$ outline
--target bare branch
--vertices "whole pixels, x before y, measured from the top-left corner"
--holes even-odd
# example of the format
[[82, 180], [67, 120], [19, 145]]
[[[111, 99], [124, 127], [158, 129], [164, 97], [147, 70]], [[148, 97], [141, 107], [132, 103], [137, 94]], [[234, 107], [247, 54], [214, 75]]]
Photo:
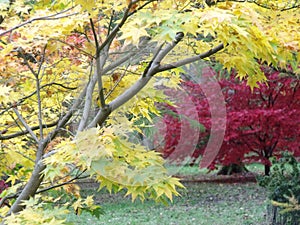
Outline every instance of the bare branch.
[[71, 7], [71, 8], [64, 10], [55, 14], [49, 15], [50, 16], [45, 16], [41, 17], [33, 18], [11, 28], [7, 30], [0, 33], [0, 37], [17, 29], [21, 27], [31, 23], [35, 21], [44, 20], [55, 20], [64, 18], [78, 14], [79, 13], [74, 13], [66, 15], [63, 15], [59, 16], [59, 15], [67, 12], [71, 10], [76, 7]]
[[[94, 24], [92, 18], [90, 18], [90, 23], [92, 30], [92, 31], [94, 38], [96, 49], [96, 51], [99, 47], [99, 44], [97, 34], [95, 30]], [[99, 57], [99, 53], [97, 53], [96, 56], [97, 59]]]
[[[177, 44], [183, 39], [184, 35], [182, 32], [178, 32], [180, 33], [177, 33], [174, 39], [171, 44], [168, 44], [163, 50], [159, 51], [158, 52], [156, 57], [154, 58], [153, 63], [154, 66], [160, 65], [160, 64], [163, 59]], [[149, 75], [151, 75], [150, 73]]]
[[96, 60], [96, 70], [98, 85], [98, 95], [101, 107], [105, 107], [106, 104], [105, 101], [103, 86], [102, 77], [103, 66], [107, 58], [107, 54], [105, 52], [102, 56], [97, 59]]
[[150, 76], [150, 77], [157, 73], [159, 71], [157, 70], [160, 66], [161, 62], [166, 55], [183, 39], [184, 35], [182, 32], [178, 32], [180, 33], [177, 33], [173, 41], [167, 45], [164, 49], [162, 49], [163, 45], [163, 44], [158, 47], [158, 49], [153, 57], [153, 58], [147, 67], [143, 74], [143, 76]]
[[106, 95], [105, 98], [106, 99], [110, 96], [117, 87], [126, 74], [127, 73], [128, 65], [123, 73], [115, 83], [114, 85]]
[[[88, 175], [84, 176], [80, 176], [87, 170], [84, 170], [71, 179], [62, 183], [51, 186], [37, 191], [36, 194], [42, 193], [52, 189], [56, 188], [69, 184], [74, 184], [74, 181], [87, 178], [89, 177]], [[20, 191], [16, 193], [11, 195], [5, 196], [0, 200], [0, 207], [2, 207], [6, 201], [10, 199], [17, 198], [20, 194], [21, 193]]]
[[45, 169], [45, 166], [44, 165], [36, 164], [36, 165], [32, 173], [30, 178], [25, 186], [22, 190], [19, 195], [16, 195], [17, 199], [16, 200], [11, 207], [8, 213], [7, 212], [7, 216], [11, 214], [11, 213], [15, 213], [21, 211], [24, 207], [24, 205], [20, 204], [23, 202], [21, 201], [27, 200], [34, 195], [40, 184], [42, 182], [43, 176], [41, 176], [41, 172]]
[[110, 45], [109, 42], [113, 42], [112, 41], [116, 36], [121, 27], [124, 25], [129, 16], [129, 13], [131, 8], [134, 3], [132, 2], [130, 2], [130, 3], [125, 11], [122, 19], [119, 24], [118, 23], [107, 37], [103, 43], [98, 48], [96, 51], [96, 55], [99, 55], [103, 48]]
[[84, 179], [89, 177], [89, 175], [88, 175], [81, 177], [82, 174], [86, 172], [86, 170], [82, 171], [82, 172], [71, 179], [62, 183], [54, 185], [51, 186], [37, 191], [36, 194], [42, 193], [50, 190], [53, 189], [64, 186], [64, 185], [71, 184], [75, 181], [80, 179]]
[[177, 68], [184, 65], [200, 60], [210, 56], [220, 51], [224, 48], [224, 46], [223, 44], [219, 44], [219, 45], [209, 50], [208, 51], [198, 55], [188, 58], [172, 63], [159, 66], [158, 71], [159, 72], [165, 71], [168, 70], [175, 68]]
[[[103, 90], [102, 73], [102, 69], [108, 56], [107, 52], [109, 51], [107, 50], [103, 52], [102, 52], [96, 51], [96, 69], [95, 73], [97, 74], [98, 90], [98, 96], [100, 103], [101, 107], [104, 107], [105, 105], [105, 100]], [[90, 22], [92, 29], [93, 34], [96, 48], [96, 50], [100, 49], [99, 48], [98, 38], [95, 29], [94, 24], [91, 18], [90, 17]], [[103, 49], [108, 49], [107, 47]], [[101, 54], [101, 58], [100, 56]]]
[[32, 130], [28, 125], [25, 120], [24, 120], [22, 116], [19, 112], [15, 106], [13, 109], [13, 110], [17, 116], [18, 118], [21, 122], [25, 128], [30, 134], [37, 143], [39, 142], [39, 140], [35, 134]]
[[15, 198], [18, 196], [18, 193], [15, 194], [7, 196], [4, 196], [0, 201], [0, 207], [2, 207], [5, 203], [7, 200]]
[[112, 111], [110, 105], [106, 105], [106, 107], [105, 108], [101, 108], [98, 112], [97, 114], [92, 121], [87, 127], [87, 128], [91, 128], [96, 126], [97, 125], [101, 126], [105, 121], [109, 115], [110, 115]]
[[[98, 114], [104, 115], [108, 116], [111, 111], [107, 105], [106, 107], [104, 94], [101, 94], [101, 89], [103, 92], [103, 86], [100, 77], [105, 71], [106, 73], [108, 68], [112, 69], [113, 67], [111, 65], [105, 69], [103, 69], [105, 62], [107, 58], [110, 45], [117, 34], [120, 28], [124, 25], [128, 18], [130, 16], [136, 13], [135, 9], [132, 13], [131, 10], [132, 6], [139, 1], [130, 1], [130, 2], [119, 24], [115, 26], [111, 33], [107, 35], [107, 37], [103, 43], [97, 48], [96, 53], [96, 57], [100, 55], [103, 56], [96, 59], [96, 69], [95, 73], [90, 81], [88, 89], [84, 108], [83, 115], [78, 128], [78, 131], [82, 131], [86, 126], [89, 115], [90, 108], [92, 99], [92, 94], [95, 87], [95, 83], [98, 79], [98, 87], [100, 91], [99, 98], [101, 104], [101, 108]], [[143, 8], [148, 4], [153, 1], [149, 1], [141, 7]], [[105, 51], [101, 53], [102, 49], [106, 49]], [[128, 59], [126, 57], [122, 59]], [[114, 65], [118, 66], [117, 64]]]
[[115, 11], [116, 10], [112, 10], [112, 11], [109, 24], [108, 27], [107, 35], [109, 35], [111, 30], [114, 17]]
[[44, 47], [41, 60], [39, 64], [38, 71], [36, 75], [36, 91], [37, 95], [38, 111], [38, 119], [39, 125], [40, 139], [43, 139], [44, 135], [43, 134], [43, 127], [42, 108], [41, 91], [41, 87], [39, 75], [40, 75], [41, 69], [45, 59], [45, 52], [47, 47], [47, 43]]
[[[160, 54], [161, 51], [163, 46], [165, 43], [162, 43], [158, 48], [155, 55], [154, 55], [152, 59], [145, 69], [142, 76], [144, 77], [147, 76], [149, 70], [152, 66], [154, 64], [152, 63], [157, 64], [159, 65], [160, 63], [161, 62], [157, 60], [158, 54]], [[155, 62], [153, 61], [155, 58]]]
[[121, 65], [131, 58], [133, 56], [136, 54], [134, 51], [130, 51], [128, 54], [123, 57], [118, 59], [114, 61], [103, 69], [103, 74], [105, 74], [111, 70], [112, 70]]
[[95, 71], [89, 82], [87, 86], [87, 89], [85, 95], [85, 99], [83, 111], [82, 115], [77, 131], [81, 131], [85, 128], [87, 121], [89, 117], [90, 110], [92, 103], [93, 92], [97, 81], [97, 75], [96, 71]]
[[81, 103], [82, 102], [87, 90], [87, 85], [73, 104], [71, 108], [59, 121], [56, 128], [51, 132], [47, 135], [47, 137], [39, 142], [38, 149], [36, 155], [36, 163], [33, 171], [30, 178], [20, 194], [10, 209], [7, 215], [18, 212], [25, 206], [21, 205], [22, 201], [29, 199], [29, 198], [35, 194], [39, 187], [43, 179], [43, 176], [41, 176], [41, 173], [46, 167], [42, 161], [43, 157], [44, 150], [49, 143], [54, 139], [57, 134], [65, 124], [69, 121], [73, 114]]
[[[13, 108], [13, 107], [18, 106], [23, 103], [26, 99], [28, 99], [37, 93], [37, 91], [35, 91], [30, 94], [20, 99], [15, 103], [9, 106], [2, 110], [4, 111], [0, 112], [0, 115], [2, 115], [6, 112]], [[63, 84], [58, 83], [54, 82], [50, 82], [52, 83], [45, 84], [40, 87], [40, 89], [42, 89], [49, 86], [56, 85], [54, 86], [59, 86], [65, 89], [70, 90], [74, 90], [78, 88], [76, 87], [70, 87], [66, 86]]]
[[[1, 133], [3, 133], [7, 132], [7, 128], [6, 130], [0, 132], [0, 136], [0, 140], [7, 140], [21, 136], [28, 134], [30, 132], [27, 130], [21, 131], [16, 133], [3, 136], [2, 137]], [[55, 121], [55, 122], [48, 124], [42, 124], [43, 129], [44, 128], [48, 128], [53, 127], [57, 125], [58, 121]], [[40, 125], [31, 127], [30, 128], [32, 131], [40, 129]]]
[[158, 47], [158, 48], [151, 61], [147, 66], [148, 70], [143, 74], [139, 80], [131, 86], [123, 93], [116, 98], [108, 104], [106, 108], [99, 111], [93, 121], [89, 125], [88, 127], [93, 127], [97, 124], [102, 124], [112, 111], [116, 110], [119, 107], [124, 104], [128, 101], [140, 91], [149, 81], [154, 75], [160, 72], [185, 65], [192, 62], [208, 57], [223, 49], [225, 47], [221, 44], [214, 48], [202, 54], [189, 58], [176, 62], [172, 64], [160, 65], [161, 62], [166, 55], [183, 39], [183, 33], [178, 33], [175, 38], [173, 42], [167, 45], [166, 48], [162, 49], [162, 45]]
[[[130, 61], [130, 64], [134, 63], [138, 63], [140, 62], [140, 58], [139, 56], [146, 53], [151, 53], [151, 51], [148, 51], [147, 47], [151, 48], [149, 49], [154, 49], [154, 45], [157, 43], [152, 43], [150, 42], [150, 38], [146, 37], [142, 37], [144, 38], [141, 38], [140, 43], [138, 46], [138, 48], [135, 46], [131, 46], [133, 47], [129, 49], [131, 50], [126, 50], [126, 52], [128, 52], [125, 56], [114, 61], [103, 69], [103, 74], [105, 74], [111, 70], [112, 70], [120, 66], [128, 60], [135, 56], [133, 62]], [[113, 53], [116, 54], [125, 54], [123, 53]]]
[[49, 39], [51, 40], [60, 42], [66, 45], [76, 49], [86, 55], [92, 58], [96, 58], [94, 56], [80, 48], [75, 45], [70, 44], [62, 40], [58, 39]]
[[139, 92], [142, 88], [146, 86], [146, 85], [152, 77], [152, 76], [158, 72], [157, 70], [160, 62], [167, 54], [169, 52], [176, 46], [183, 37], [183, 33], [178, 33], [178, 34], [173, 42], [167, 45], [166, 49], [162, 49], [162, 45], [158, 46], [156, 52], [146, 68], [149, 68], [146, 72], [141, 75], [140, 79], [124, 92], [111, 102], [104, 108], [101, 108], [101, 109], [93, 120], [88, 126], [88, 128], [96, 126], [97, 124], [101, 125], [110, 114], [113, 111], [128, 101]]

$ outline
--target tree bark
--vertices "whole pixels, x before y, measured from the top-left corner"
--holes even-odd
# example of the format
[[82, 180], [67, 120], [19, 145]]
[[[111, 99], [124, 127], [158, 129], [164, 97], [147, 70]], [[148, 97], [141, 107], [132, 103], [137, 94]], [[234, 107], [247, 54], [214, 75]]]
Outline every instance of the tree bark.
[[224, 166], [219, 170], [217, 174], [220, 175], [231, 175], [237, 173], [239, 173], [248, 172], [247, 168], [242, 164], [231, 164], [227, 166]]
[[21, 205], [22, 201], [27, 200], [31, 197], [34, 196], [40, 185], [43, 179], [41, 172], [45, 169], [45, 165], [44, 165], [41, 163], [37, 163], [35, 167], [29, 180], [19, 196], [18, 197], [10, 209], [9, 214], [8, 212], [9, 216], [11, 213], [16, 213], [20, 211], [25, 207]]
[[264, 168], [265, 175], [268, 176], [270, 175], [270, 167], [271, 169], [270, 165], [265, 165]]

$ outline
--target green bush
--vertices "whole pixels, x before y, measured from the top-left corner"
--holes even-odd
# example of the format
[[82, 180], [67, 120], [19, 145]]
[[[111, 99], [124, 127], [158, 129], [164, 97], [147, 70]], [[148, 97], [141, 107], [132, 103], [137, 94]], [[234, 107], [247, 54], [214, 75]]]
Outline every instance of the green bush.
[[261, 176], [257, 177], [259, 185], [266, 188], [269, 193], [269, 198], [271, 201], [268, 214], [272, 225], [296, 225], [300, 223], [300, 164], [290, 152], [283, 152], [282, 157], [278, 160], [274, 160], [270, 176]]

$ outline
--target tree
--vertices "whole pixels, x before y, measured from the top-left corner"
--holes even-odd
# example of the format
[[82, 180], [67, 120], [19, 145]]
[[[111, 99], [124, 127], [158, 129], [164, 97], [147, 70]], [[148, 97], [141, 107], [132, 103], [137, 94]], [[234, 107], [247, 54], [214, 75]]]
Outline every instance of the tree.
[[[280, 157], [282, 151], [288, 151], [292, 153], [296, 156], [300, 156], [299, 147], [300, 136], [299, 131], [300, 121], [298, 116], [300, 108], [300, 84], [298, 79], [295, 74], [282, 73], [264, 65], [262, 69], [267, 77], [268, 81], [251, 90], [247, 85], [245, 81], [240, 81], [236, 79], [236, 75], [233, 71], [229, 76], [217, 78], [223, 94], [226, 104], [226, 129], [223, 142], [218, 154], [213, 163], [209, 165], [209, 169], [215, 169], [217, 165], [222, 165], [226, 167], [232, 165], [242, 165], [255, 162], [265, 164], [265, 174], [269, 176], [271, 163], [270, 160], [273, 156]], [[203, 125], [202, 131], [200, 132], [198, 137], [199, 141], [189, 156], [193, 158], [193, 164], [198, 157], [202, 155], [206, 147], [212, 128], [212, 118], [211, 113], [212, 109], [215, 105], [211, 104], [213, 95], [207, 97], [203, 91], [202, 85], [189, 81], [184, 81], [181, 86], [185, 91], [189, 93], [182, 102], [186, 102], [196, 105], [199, 116], [198, 122]], [[169, 105], [164, 106], [169, 109], [164, 116], [164, 120], [166, 124], [173, 124], [167, 128], [164, 146], [162, 150], [164, 156], [168, 157], [169, 154], [173, 154], [173, 158], [181, 160], [188, 155], [184, 153], [181, 158], [176, 151], [174, 152], [178, 144], [178, 140], [184, 139], [187, 145], [191, 143], [190, 134], [195, 132], [195, 127], [191, 125], [186, 127], [186, 131], [182, 134], [188, 134], [181, 138], [182, 122], [176, 115], [176, 108]], [[221, 116], [218, 121], [220, 126], [216, 129], [222, 130]], [[190, 111], [183, 111], [184, 116], [189, 115]], [[168, 94], [174, 96], [174, 90], [170, 90]], [[189, 152], [186, 148], [185, 153]], [[187, 110], [192, 107], [186, 107]], [[201, 74], [204, 76], [208, 74]]]
[[299, 99], [300, 93], [299, 84], [299, 79], [294, 76], [290, 76], [271, 69], [264, 69], [268, 80], [267, 84], [262, 84], [252, 92], [246, 87], [245, 83], [238, 83], [232, 79], [221, 84], [225, 89], [225, 94], [228, 106], [227, 110], [228, 124], [223, 145], [216, 160], [228, 165], [229, 162], [238, 164], [242, 162], [246, 163], [259, 162], [265, 165], [265, 174], [269, 176], [271, 163], [269, 159], [273, 156], [279, 157], [282, 151], [287, 151], [291, 152], [296, 156], [300, 156], [299, 147], [299, 140], [300, 136], [299, 131], [300, 121], [298, 116], [300, 103]]
[[[136, 126], [136, 121], [143, 117], [151, 121], [150, 113], [159, 114], [154, 103], [163, 100], [165, 96], [159, 85], [175, 86], [179, 83], [182, 66], [205, 58], [222, 63], [227, 69], [235, 68], [238, 72], [239, 77], [247, 79], [247, 84], [253, 88], [266, 79], [260, 68], [260, 61], [271, 63], [276, 67], [298, 66], [300, 55], [293, 53], [298, 51], [299, 47], [292, 37], [291, 32], [295, 32], [295, 37], [300, 38], [294, 23], [299, 12], [293, 9], [299, 7], [297, 1], [282, 5], [282, 1], [262, 1], [251, 3], [242, 3], [226, 2], [207, 7], [206, 3], [200, 3], [192, 1], [138, 1], [120, 1], [68, 0], [48, 1], [44, 0], [28, 1], [15, 0], [1, 3], [1, 13], [0, 52], [1, 70], [0, 109], [1, 171], [9, 176], [7, 182], [11, 182], [11, 187], [1, 193], [2, 202], [9, 200], [12, 208], [4, 207], [0, 209], [3, 224], [32, 224], [35, 217], [35, 224], [64, 224], [64, 214], [72, 208], [77, 212], [86, 207], [96, 214], [99, 210], [90, 197], [82, 199], [72, 182], [86, 176], [92, 176], [111, 192], [127, 188], [127, 194], [140, 199], [150, 198], [160, 201], [165, 201], [178, 193], [175, 188], [182, 186], [177, 179], [169, 177], [163, 166], [163, 161], [157, 152], [148, 151], [141, 145], [130, 141], [130, 130], [140, 131], [142, 126]], [[74, 193], [65, 199], [55, 198], [62, 189]], [[56, 203], [56, 207], [49, 210], [48, 202]], [[284, 9], [290, 9], [292, 13], [287, 13]], [[149, 89], [143, 89], [148, 83]]]

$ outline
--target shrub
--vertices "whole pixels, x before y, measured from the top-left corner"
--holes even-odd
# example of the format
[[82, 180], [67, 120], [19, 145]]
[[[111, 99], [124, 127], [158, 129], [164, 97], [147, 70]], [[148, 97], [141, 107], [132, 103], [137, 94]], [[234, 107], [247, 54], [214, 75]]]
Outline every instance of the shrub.
[[269, 217], [272, 223], [272, 224], [289, 225], [295, 225], [299, 224], [300, 220], [300, 163], [294, 158], [292, 154], [288, 152], [284, 152], [282, 155], [282, 158], [274, 162], [270, 176], [261, 176], [257, 178], [259, 185], [266, 188], [269, 193], [269, 199], [271, 200], [271, 204], [269, 208]]

